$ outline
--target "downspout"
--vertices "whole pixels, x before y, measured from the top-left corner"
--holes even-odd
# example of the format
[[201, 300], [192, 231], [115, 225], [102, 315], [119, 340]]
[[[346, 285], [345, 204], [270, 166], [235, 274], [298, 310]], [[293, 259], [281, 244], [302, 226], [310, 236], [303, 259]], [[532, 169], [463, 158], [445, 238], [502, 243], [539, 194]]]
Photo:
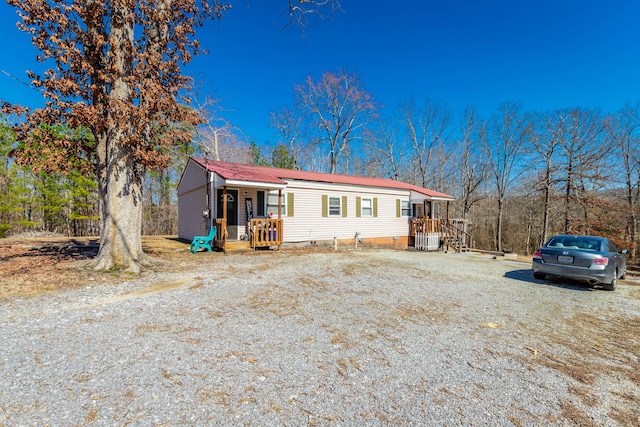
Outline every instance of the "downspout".
[[210, 196], [210, 184], [209, 177], [210, 175], [208, 171], [207, 162], [205, 158], [205, 193], [206, 191], [205, 200], [205, 206], [208, 211], [207, 218], [207, 230], [210, 231], [212, 223], [211, 217], [212, 217], [211, 213]]
[[215, 198], [214, 196], [214, 174], [212, 173], [207, 174], [210, 178], [207, 185], [208, 208], [209, 210], [209, 221], [210, 227], [215, 227], [213, 216]]

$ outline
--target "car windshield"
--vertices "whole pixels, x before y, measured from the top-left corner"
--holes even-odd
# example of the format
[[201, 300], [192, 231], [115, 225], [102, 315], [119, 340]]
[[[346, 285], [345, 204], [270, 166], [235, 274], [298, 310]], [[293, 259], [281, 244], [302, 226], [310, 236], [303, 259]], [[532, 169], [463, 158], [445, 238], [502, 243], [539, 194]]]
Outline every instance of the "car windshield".
[[591, 238], [575, 237], [563, 237], [559, 236], [551, 239], [548, 243], [546, 247], [555, 248], [561, 248], [582, 250], [593, 251], [600, 251], [600, 241], [596, 239]]

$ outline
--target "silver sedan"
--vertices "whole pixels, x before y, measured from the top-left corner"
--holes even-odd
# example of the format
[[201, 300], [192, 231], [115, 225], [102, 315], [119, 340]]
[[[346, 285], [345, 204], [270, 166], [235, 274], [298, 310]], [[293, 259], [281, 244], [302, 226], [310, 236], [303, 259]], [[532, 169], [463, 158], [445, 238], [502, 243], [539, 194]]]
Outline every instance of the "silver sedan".
[[613, 243], [607, 238], [595, 236], [563, 235], [557, 235], [548, 240], [543, 246], [534, 253], [532, 264], [533, 276], [537, 279], [545, 279], [547, 275], [583, 281], [593, 284], [601, 284], [605, 290], [615, 290], [618, 279], [624, 279], [626, 272], [626, 250], [619, 251]]

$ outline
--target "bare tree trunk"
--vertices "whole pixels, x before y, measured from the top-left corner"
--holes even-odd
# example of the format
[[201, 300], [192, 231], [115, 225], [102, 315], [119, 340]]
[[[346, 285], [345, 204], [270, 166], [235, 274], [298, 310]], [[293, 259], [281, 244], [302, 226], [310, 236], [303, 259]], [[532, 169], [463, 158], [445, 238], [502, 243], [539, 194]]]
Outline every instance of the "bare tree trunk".
[[502, 252], [503, 248], [502, 247], [502, 230], [503, 226], [504, 206], [504, 202], [503, 198], [498, 197], [498, 210], [497, 214], [496, 223], [495, 243], [496, 251]]
[[543, 216], [541, 239], [540, 245], [546, 242], [548, 234], [549, 223], [549, 219], [551, 204], [550, 206], [551, 190], [551, 171], [549, 165], [545, 173], [545, 185], [544, 189]]
[[[139, 272], [144, 258], [141, 241], [142, 213], [142, 187], [144, 176], [144, 167], [134, 160], [130, 147], [125, 141], [126, 129], [120, 129], [118, 125], [127, 126], [128, 122], [126, 118], [112, 116], [119, 113], [119, 109], [112, 109], [113, 113], [108, 119], [104, 134], [99, 135], [98, 147], [98, 176], [101, 216], [100, 249], [97, 256], [95, 268], [99, 270], [106, 270], [114, 268], [123, 268], [128, 271]], [[109, 101], [112, 105], [125, 104], [131, 96], [131, 87], [127, 79], [131, 75], [133, 61], [131, 56], [133, 41], [134, 13], [127, 7], [114, 2], [114, 10], [111, 20], [112, 51], [115, 56], [114, 66], [117, 70], [118, 78], [113, 82], [109, 96]]]
[[123, 145], [112, 139], [109, 144], [113, 147], [107, 154], [100, 172], [101, 179], [99, 180], [101, 217], [100, 247], [95, 268], [99, 270], [106, 270], [114, 268], [123, 268], [129, 271], [138, 272], [145, 258], [143, 250], [140, 231], [142, 226], [142, 183], [144, 175], [141, 166], [132, 164], [128, 151]]

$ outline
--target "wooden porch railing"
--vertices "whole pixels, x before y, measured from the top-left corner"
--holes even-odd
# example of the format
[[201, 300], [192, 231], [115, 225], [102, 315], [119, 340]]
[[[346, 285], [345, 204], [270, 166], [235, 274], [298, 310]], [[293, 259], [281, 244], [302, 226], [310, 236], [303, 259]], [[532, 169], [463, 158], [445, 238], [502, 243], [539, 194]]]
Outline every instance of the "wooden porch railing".
[[454, 247], [458, 252], [470, 249], [474, 247], [473, 236], [458, 226], [462, 223], [460, 220], [432, 219], [424, 219], [412, 218], [410, 221], [410, 236], [414, 237], [418, 234], [438, 233], [444, 245]]
[[283, 219], [270, 219], [266, 218], [264, 219], [260, 218], [256, 219], [255, 218], [250, 220], [250, 243], [252, 248], [260, 247], [277, 246], [281, 246], [283, 242]]
[[215, 237], [214, 242], [214, 246], [223, 250], [224, 252], [226, 249], [227, 227], [226, 220], [222, 218], [217, 218], [219, 219], [215, 219], [213, 226], [217, 228]]
[[441, 226], [441, 219], [426, 219], [412, 218], [410, 224], [410, 236], [414, 236], [418, 233], [439, 233]]
[[470, 249], [474, 248], [474, 244], [472, 235], [460, 228], [452, 222], [447, 223], [442, 225], [441, 232], [444, 236], [444, 245], [454, 247], [457, 252], [467, 251]]

